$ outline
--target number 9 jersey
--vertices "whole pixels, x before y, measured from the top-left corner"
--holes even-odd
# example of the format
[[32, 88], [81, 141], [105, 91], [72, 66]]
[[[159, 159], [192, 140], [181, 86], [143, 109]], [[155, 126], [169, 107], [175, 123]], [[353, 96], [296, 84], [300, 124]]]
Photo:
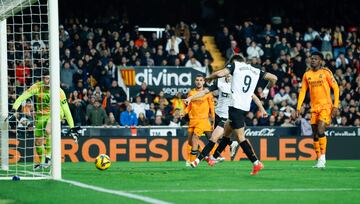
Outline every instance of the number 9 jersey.
[[252, 97], [260, 79], [263, 79], [266, 73], [258, 68], [254, 67], [248, 63], [234, 61], [233, 63], [227, 65], [226, 67], [230, 72], [232, 76], [231, 88], [232, 94], [232, 102], [230, 106], [245, 111], [249, 111], [252, 100]]

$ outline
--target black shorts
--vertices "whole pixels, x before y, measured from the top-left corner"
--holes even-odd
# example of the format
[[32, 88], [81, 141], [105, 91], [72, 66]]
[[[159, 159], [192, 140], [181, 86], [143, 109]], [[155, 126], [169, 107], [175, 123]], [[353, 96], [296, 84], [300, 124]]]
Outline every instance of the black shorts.
[[226, 118], [223, 118], [219, 116], [216, 114], [215, 115], [215, 125], [214, 123], [215, 127], [214, 125], [215, 129], [217, 126], [224, 128], [224, 125], [227, 120]]
[[245, 116], [247, 112], [233, 107], [229, 107], [229, 118], [230, 124], [233, 129], [239, 129], [244, 127], [245, 125]]

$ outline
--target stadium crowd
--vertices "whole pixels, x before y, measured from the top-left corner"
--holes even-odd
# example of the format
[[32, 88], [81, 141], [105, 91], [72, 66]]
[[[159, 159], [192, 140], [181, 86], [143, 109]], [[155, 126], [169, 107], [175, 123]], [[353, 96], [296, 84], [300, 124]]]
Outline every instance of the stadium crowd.
[[[202, 40], [203, 31], [196, 23], [187, 24], [181, 21], [176, 26], [166, 25], [161, 39], [154, 33], [148, 36], [144, 33], [139, 32], [139, 26], [131, 26], [126, 20], [121, 22], [111, 19], [107, 22], [99, 23], [90, 22], [85, 19], [67, 19], [60, 27], [60, 42], [61, 70], [60, 74], [61, 86], [68, 95], [68, 100], [73, 116], [76, 125], [111, 126], [132, 126], [163, 125], [178, 126], [186, 124], [186, 119], [180, 116], [185, 106], [182, 100], [186, 97], [179, 93], [173, 98], [166, 98], [163, 92], [155, 93], [147, 87], [145, 82], [139, 89], [139, 94], [129, 102], [121, 84], [118, 84], [118, 67], [135, 66], [180, 66], [193, 67], [207, 75], [213, 71], [211, 64], [213, 58], [206, 48]], [[341, 110], [333, 120], [331, 125], [340, 126], [360, 126], [360, 114], [359, 110], [360, 96], [360, 43], [359, 28], [353, 27], [345, 28], [341, 26], [314, 28], [308, 27], [304, 33], [290, 26], [258, 25], [250, 21], [246, 21], [241, 24], [235, 25], [222, 25], [216, 36], [216, 43], [223, 55], [228, 58], [234, 53], [242, 54], [250, 63], [276, 75], [281, 80], [271, 89], [269, 98], [264, 101], [264, 105], [269, 114], [269, 118], [261, 118], [255, 106], [247, 116], [246, 125], [251, 126], [265, 125], [274, 126], [296, 126], [295, 110], [301, 79], [310, 62], [310, 52], [319, 51], [323, 53], [325, 58], [325, 66], [332, 70], [340, 87]], [[16, 37], [16, 42], [9, 40], [9, 59], [13, 59], [14, 70], [9, 76], [16, 76], [17, 81], [12, 82], [16, 86], [10, 90], [9, 105], [13, 102], [17, 94], [22, 92], [21, 85], [31, 85], [32, 81], [28, 80], [34, 75], [39, 80], [42, 72], [36, 67], [46, 67], [47, 63], [46, 57], [46, 42], [35, 32], [40, 29], [34, 25], [33, 30], [35, 34], [31, 36], [23, 35]], [[309, 103], [305, 103], [303, 112], [303, 121], [308, 121], [310, 117], [309, 110]], [[34, 107], [29, 101], [23, 108], [30, 114]], [[263, 88], [259, 87], [256, 94], [261, 97]], [[37, 60], [31, 61], [30, 58], [35, 56]]]

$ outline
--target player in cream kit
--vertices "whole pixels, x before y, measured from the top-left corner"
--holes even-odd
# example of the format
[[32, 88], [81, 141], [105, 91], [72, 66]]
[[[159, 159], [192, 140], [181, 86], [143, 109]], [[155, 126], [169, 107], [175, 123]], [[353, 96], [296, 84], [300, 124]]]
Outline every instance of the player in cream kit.
[[[225, 124], [224, 129], [224, 136], [213, 156], [215, 159], [224, 150], [226, 146], [232, 144], [229, 137], [233, 132], [236, 138], [244, 152], [253, 164], [253, 169], [251, 173], [253, 175], [257, 174], [264, 166], [258, 159], [249, 141], [245, 137], [244, 131], [245, 121], [245, 117], [250, 108], [254, 93], [259, 81], [263, 79], [270, 81], [272, 85], [276, 83], [277, 79], [275, 75], [265, 72], [245, 62], [243, 57], [239, 55], [234, 55], [228, 65], [223, 69], [215, 72], [208, 77], [207, 80], [208, 81], [226, 76], [230, 73], [232, 75], [231, 86], [231, 102], [228, 111], [228, 119]], [[213, 147], [214, 145], [209, 142], [205, 148], [208, 149]], [[197, 167], [196, 163], [200, 160], [195, 160], [192, 165]], [[216, 164], [211, 159], [209, 165]]]

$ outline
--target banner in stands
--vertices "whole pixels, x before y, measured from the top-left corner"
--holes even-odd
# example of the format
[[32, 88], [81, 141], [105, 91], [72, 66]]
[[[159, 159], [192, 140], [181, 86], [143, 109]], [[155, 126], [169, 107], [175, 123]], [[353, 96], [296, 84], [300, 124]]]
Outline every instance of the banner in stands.
[[[72, 138], [62, 137], [62, 160], [69, 162], [77, 162], [82, 161], [93, 162], [96, 156], [100, 154], [108, 154], [112, 161], [180, 161], [185, 159], [187, 154], [187, 138], [182, 135], [186, 132], [186, 128], [175, 128], [168, 132], [163, 128], [158, 129], [146, 128], [132, 129], [118, 128], [84, 128], [84, 136], [80, 137], [77, 145]], [[301, 137], [291, 133], [292, 128], [273, 127], [275, 130], [266, 131], [263, 136], [259, 134], [256, 129], [267, 129], [265, 128], [255, 127], [257, 128], [249, 128], [253, 134], [248, 137], [261, 160], [314, 160], [316, 156], [312, 146], [313, 142], [312, 137]], [[327, 131], [333, 131], [328, 138], [327, 159], [360, 159], [360, 151], [356, 151], [360, 143], [359, 128], [331, 128]], [[23, 140], [20, 134], [17, 140], [13, 138], [9, 139], [10, 149], [10, 162], [21, 161], [19, 156], [36, 154], [28, 151], [35, 151], [27, 147], [26, 152], [21, 148], [11, 148], [17, 145], [22, 146], [25, 141], [29, 141], [25, 146], [34, 146], [28, 131], [26, 138], [29, 140]], [[236, 161], [245, 159], [246, 157], [240, 147], [234, 159]], [[223, 154], [226, 159], [230, 161], [230, 153], [228, 147]], [[202, 136], [202, 146], [206, 145], [207, 139]], [[166, 133], [167, 136], [158, 136]], [[356, 136], [352, 135], [355, 130]], [[273, 135], [268, 132], [275, 132]], [[28, 160], [33, 159], [28, 156]], [[278, 132], [282, 134], [275, 134]]]
[[[139, 91], [142, 82], [147, 82], [148, 88], [158, 94], [160, 91], [164, 91], [166, 96], [175, 96], [177, 92], [181, 92], [186, 95], [190, 89], [194, 87], [194, 83], [196, 75], [202, 73], [192, 68], [184, 67], [165, 67], [132, 67], [118, 68], [119, 72], [118, 76], [122, 76], [123, 81], [126, 86], [130, 89], [130, 97], [134, 97]], [[121, 83], [119, 77], [119, 85]]]

